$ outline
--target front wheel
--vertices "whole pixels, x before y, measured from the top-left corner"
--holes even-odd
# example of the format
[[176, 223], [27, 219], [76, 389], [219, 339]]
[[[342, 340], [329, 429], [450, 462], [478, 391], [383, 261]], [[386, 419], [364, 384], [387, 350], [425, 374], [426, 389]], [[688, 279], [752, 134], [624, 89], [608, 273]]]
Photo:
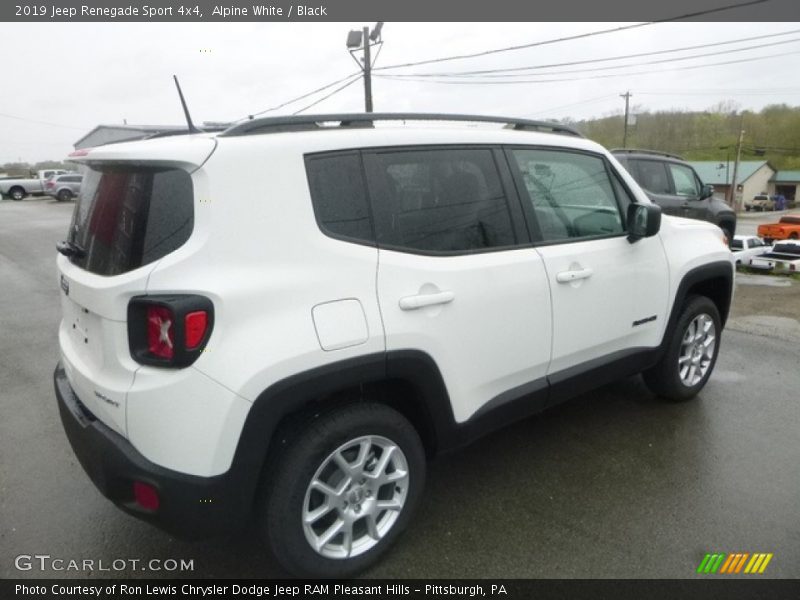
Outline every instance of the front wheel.
[[64, 202], [69, 201], [72, 197], [72, 193], [68, 190], [64, 189], [64, 190], [59, 191], [57, 195], [57, 200], [60, 202]]
[[349, 577], [371, 565], [387, 550], [408, 523], [418, 503], [424, 484], [426, 464], [423, 446], [415, 429], [401, 414], [386, 406], [378, 404], [353, 404], [320, 416], [315, 422], [293, 438], [282, 455], [276, 458], [268, 480], [263, 482], [266, 498], [259, 509], [262, 534], [277, 560], [293, 575], [311, 578]]
[[721, 329], [721, 320], [716, 306], [708, 297], [695, 295], [687, 298], [662, 358], [655, 366], [643, 373], [644, 380], [649, 389], [662, 398], [673, 401], [687, 400], [697, 395], [707, 382], [714, 368], [718, 354]]

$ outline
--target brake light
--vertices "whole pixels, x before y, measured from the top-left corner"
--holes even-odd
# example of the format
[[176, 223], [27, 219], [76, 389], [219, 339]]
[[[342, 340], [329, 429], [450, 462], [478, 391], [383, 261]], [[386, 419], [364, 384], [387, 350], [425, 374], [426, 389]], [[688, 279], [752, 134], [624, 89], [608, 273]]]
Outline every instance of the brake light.
[[186, 315], [185, 320], [185, 348], [188, 350], [196, 349], [202, 341], [206, 332], [208, 321], [208, 316], [206, 311], [195, 311]]
[[174, 326], [174, 316], [168, 307], [154, 305], [147, 308], [147, 330], [148, 352], [155, 357], [165, 359], [172, 359], [174, 355], [174, 345], [175, 341]]
[[52, 188], [55, 186], [55, 182], [52, 180], [48, 180], [46, 183], [46, 188]]
[[210, 337], [214, 322], [214, 308], [210, 300], [203, 295], [146, 295], [132, 298], [128, 307], [128, 335], [131, 354], [136, 361], [142, 364], [164, 367], [179, 368], [191, 365], [202, 353]]
[[157, 511], [160, 505], [160, 500], [156, 488], [149, 484], [139, 481], [133, 481], [133, 487], [134, 497], [137, 504], [142, 508], [149, 511]]

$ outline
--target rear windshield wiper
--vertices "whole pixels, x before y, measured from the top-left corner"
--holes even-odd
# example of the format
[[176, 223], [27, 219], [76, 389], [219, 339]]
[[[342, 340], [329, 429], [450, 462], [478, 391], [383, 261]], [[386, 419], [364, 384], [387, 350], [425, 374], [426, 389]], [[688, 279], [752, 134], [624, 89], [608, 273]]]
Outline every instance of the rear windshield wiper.
[[82, 258], [86, 256], [86, 251], [79, 245], [70, 241], [61, 241], [56, 244], [56, 248], [58, 252], [68, 257]]

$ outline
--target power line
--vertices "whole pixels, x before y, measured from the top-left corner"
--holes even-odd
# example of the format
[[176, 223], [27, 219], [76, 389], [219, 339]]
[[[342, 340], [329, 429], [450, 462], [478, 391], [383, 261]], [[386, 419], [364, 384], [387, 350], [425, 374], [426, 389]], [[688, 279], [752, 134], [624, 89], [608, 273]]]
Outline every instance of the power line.
[[688, 19], [768, 2], [770, 0], [751, 0], [747, 2], [733, 4], [711, 9], [689, 13], [665, 19], [650, 22], [640, 23], [564, 37], [495, 49], [474, 53], [442, 57], [375, 68], [374, 71], [392, 69], [457, 60], [473, 58], [501, 53], [580, 39], [644, 27], [655, 24]]
[[11, 115], [3, 113], [0, 113], [0, 117], [3, 117], [23, 121], [57, 127], [76, 130], [85, 132], [89, 128], [84, 128], [64, 125], [45, 121], [41, 121], [28, 118]]
[[[469, 77], [478, 75], [487, 77], [491, 76], [502, 77], [522, 77], [531, 75], [527, 73], [511, 74], [515, 72], [581, 65], [658, 55], [732, 44], [798, 33], [799, 29], [779, 33], [763, 35], [718, 42], [663, 50], [576, 61], [519, 67], [490, 69], [454, 72], [426, 73], [405, 73], [391, 74], [396, 77]], [[725, 51], [716, 54], [734, 52], [784, 43], [798, 39], [769, 44], [763, 44]], [[689, 58], [716, 55], [714, 53], [673, 58], [667, 60], [685, 60]], [[632, 65], [621, 65], [617, 67], [605, 67], [608, 68], [619, 68]], [[640, 64], [655, 64], [649, 62], [639, 63]], [[566, 74], [571, 71], [561, 71]]]
[[447, 85], [507, 85], [537, 83], [571, 82], [589, 79], [601, 79], [619, 77], [627, 77], [637, 75], [648, 75], [659, 74], [665, 71], [677, 71], [688, 70], [733, 64], [737, 64], [796, 54], [800, 51], [792, 51], [779, 54], [774, 54], [728, 61], [663, 69], [657, 72], [651, 71], [640, 71], [580, 77], [530, 80], [509, 80], [473, 81], [441, 80], [425, 78], [421, 79], [399, 78], [393, 75], [374, 75], [378, 77], [400, 81], [409, 82], [432, 83]]
[[291, 99], [272, 107], [248, 115], [237, 120], [237, 122], [242, 120], [251, 119], [262, 114], [274, 111], [293, 103], [306, 98], [312, 95], [325, 90], [347, 80], [356, 75], [360, 76], [361, 72], [360, 71], [354, 72], [345, 77], [329, 83], [304, 94]]
[[361, 79], [360, 72], [358, 75], [346, 83], [323, 97], [304, 107], [293, 113], [295, 115], [299, 114], [312, 107], [331, 97]]
[[758, 89], [742, 89], [720, 88], [715, 90], [688, 90], [684, 91], [680, 90], [669, 91], [665, 90], [653, 91], [636, 91], [640, 95], [686, 96], [697, 95], [718, 95], [724, 93], [728, 93], [738, 95], [748, 95], [761, 96], [774, 95], [786, 93], [793, 93], [800, 92], [800, 88], [770, 88], [766, 91], [764, 88]]
[[[662, 64], [729, 54], [765, 48], [798, 42], [800, 37], [771, 43], [755, 45], [707, 53], [696, 54], [687, 56], [653, 60], [626, 64], [582, 69], [564, 70], [540, 73], [506, 74], [494, 75], [490, 74], [479, 76], [467, 76], [463, 81], [470, 79], [481, 81], [485, 79], [502, 79], [559, 75], [604, 71], [649, 65]], [[394, 77], [412, 78], [410, 75], [393, 75]], [[454, 79], [452, 81], [462, 81]]]
[[610, 99], [608, 98], [616, 97], [616, 94], [608, 94], [606, 95], [582, 101], [564, 105], [553, 107], [546, 109], [540, 110], [533, 113], [527, 113], [531, 116], [539, 115], [564, 109], [587, 104], [595, 103], [601, 100]]

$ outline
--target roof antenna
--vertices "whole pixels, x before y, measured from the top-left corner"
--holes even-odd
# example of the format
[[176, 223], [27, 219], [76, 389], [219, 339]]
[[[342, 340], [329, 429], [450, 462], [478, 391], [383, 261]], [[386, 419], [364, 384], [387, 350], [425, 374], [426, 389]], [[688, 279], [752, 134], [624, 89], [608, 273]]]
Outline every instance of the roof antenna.
[[201, 130], [195, 127], [193, 123], [185, 100], [179, 83], [176, 75], [173, 75], [174, 80], [180, 99], [187, 123], [188, 129], [190, 133], [201, 133]]

